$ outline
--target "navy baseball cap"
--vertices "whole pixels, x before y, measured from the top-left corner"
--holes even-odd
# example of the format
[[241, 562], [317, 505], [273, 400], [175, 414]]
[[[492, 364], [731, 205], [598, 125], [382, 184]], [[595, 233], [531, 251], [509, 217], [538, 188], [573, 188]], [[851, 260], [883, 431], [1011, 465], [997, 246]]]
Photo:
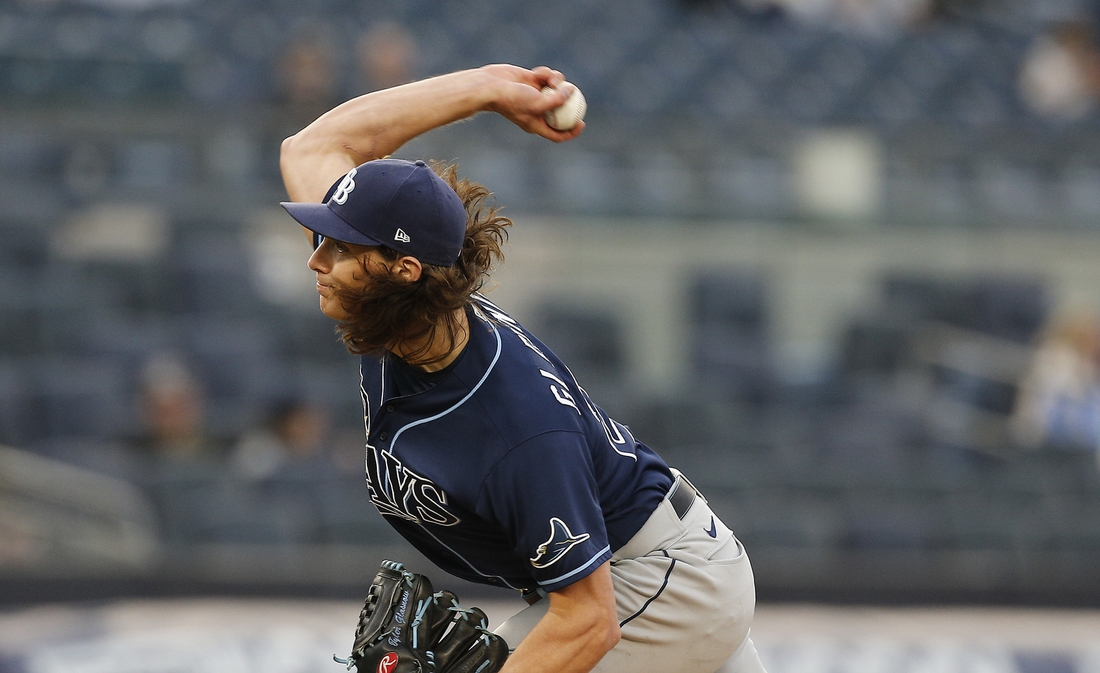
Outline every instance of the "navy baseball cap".
[[366, 162], [349, 171], [336, 185], [324, 203], [285, 202], [281, 204], [293, 218], [308, 229], [325, 237], [348, 243], [373, 246], [383, 246], [432, 265], [451, 266], [457, 260], [465, 237], [467, 217], [463, 203], [454, 190], [421, 160], [413, 162], [394, 159], [382, 159]]

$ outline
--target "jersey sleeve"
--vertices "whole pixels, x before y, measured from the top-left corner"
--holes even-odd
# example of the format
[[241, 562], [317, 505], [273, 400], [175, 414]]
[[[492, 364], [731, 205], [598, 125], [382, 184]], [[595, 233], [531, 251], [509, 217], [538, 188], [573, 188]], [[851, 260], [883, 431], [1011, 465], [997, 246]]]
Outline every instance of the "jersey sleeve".
[[547, 591], [555, 591], [586, 577], [612, 556], [606, 530], [591, 456], [582, 433], [571, 431], [551, 431], [529, 439], [506, 454], [491, 471], [483, 486], [478, 502], [478, 514], [501, 525], [509, 536], [516, 554], [524, 559], [539, 587]]

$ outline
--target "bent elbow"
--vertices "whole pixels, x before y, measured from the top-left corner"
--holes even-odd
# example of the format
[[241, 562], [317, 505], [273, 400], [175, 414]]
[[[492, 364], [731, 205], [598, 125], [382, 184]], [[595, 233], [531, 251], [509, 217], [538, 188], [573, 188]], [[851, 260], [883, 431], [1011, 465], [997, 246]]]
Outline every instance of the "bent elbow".
[[621, 637], [621, 630], [616, 616], [609, 626], [606, 638], [606, 650], [609, 651], [619, 644]]
[[615, 647], [619, 642], [621, 638], [621, 631], [616, 611], [612, 610], [605, 614], [595, 623], [591, 624], [590, 632], [594, 641], [601, 644], [606, 653]]
[[296, 136], [292, 135], [283, 140], [280, 146], [280, 165], [283, 166], [289, 162], [293, 156]]
[[621, 641], [621, 631], [616, 612], [609, 613], [602, 612], [592, 613], [586, 618], [573, 623], [574, 633], [572, 637], [584, 642], [587, 649], [594, 652], [598, 652], [601, 657], [614, 648]]
[[295, 135], [286, 138], [281, 142], [279, 164], [280, 170], [287, 193], [291, 201], [309, 201], [315, 198], [319, 202], [321, 196], [313, 194], [319, 189], [310, 185], [309, 178], [315, 172], [306, 152], [301, 139]]

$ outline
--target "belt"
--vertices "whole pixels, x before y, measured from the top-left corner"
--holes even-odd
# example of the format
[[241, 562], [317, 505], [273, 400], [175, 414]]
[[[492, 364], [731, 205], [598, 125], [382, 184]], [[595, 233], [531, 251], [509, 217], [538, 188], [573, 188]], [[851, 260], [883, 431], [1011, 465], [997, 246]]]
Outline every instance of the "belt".
[[698, 495], [697, 491], [689, 481], [681, 475], [677, 475], [671, 488], [668, 498], [678, 518], [682, 520]]

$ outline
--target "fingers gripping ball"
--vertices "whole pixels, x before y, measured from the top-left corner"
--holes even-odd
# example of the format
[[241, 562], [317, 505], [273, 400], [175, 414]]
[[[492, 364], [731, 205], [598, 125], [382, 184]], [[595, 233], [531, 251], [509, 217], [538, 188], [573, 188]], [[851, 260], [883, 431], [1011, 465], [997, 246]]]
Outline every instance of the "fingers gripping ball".
[[[548, 111], [543, 115], [547, 123], [553, 129], [561, 131], [567, 131], [573, 128], [584, 118], [587, 107], [587, 103], [580, 89], [573, 85], [574, 90], [564, 104]], [[548, 93], [554, 90], [550, 87], [544, 87], [541, 92]]]
[[462, 609], [455, 594], [448, 591], [433, 592], [431, 583], [426, 576], [406, 571], [401, 563], [384, 561], [372, 584], [359, 619], [351, 654], [347, 659], [333, 658], [350, 669], [354, 667], [358, 673], [497, 673], [508, 657], [508, 647], [503, 639], [487, 630], [488, 620], [479, 608]]

